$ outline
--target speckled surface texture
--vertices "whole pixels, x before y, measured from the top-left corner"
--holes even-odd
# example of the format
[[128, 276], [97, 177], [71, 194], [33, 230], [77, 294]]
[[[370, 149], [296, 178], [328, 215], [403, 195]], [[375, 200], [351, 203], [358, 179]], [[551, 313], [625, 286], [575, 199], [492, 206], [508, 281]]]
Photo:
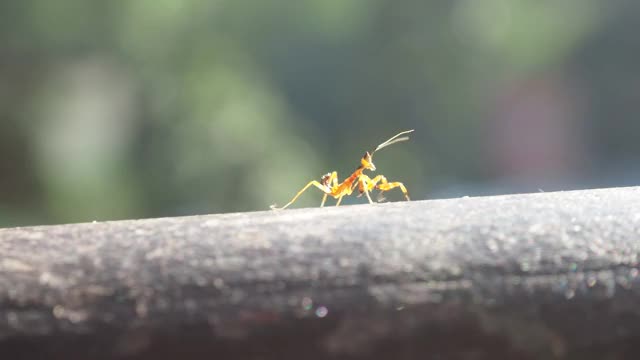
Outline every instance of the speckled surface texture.
[[640, 188], [615, 189], [381, 204], [248, 213], [10, 229], [0, 229], [0, 359], [391, 359], [640, 359], [640, 279], [637, 268], [640, 251]]

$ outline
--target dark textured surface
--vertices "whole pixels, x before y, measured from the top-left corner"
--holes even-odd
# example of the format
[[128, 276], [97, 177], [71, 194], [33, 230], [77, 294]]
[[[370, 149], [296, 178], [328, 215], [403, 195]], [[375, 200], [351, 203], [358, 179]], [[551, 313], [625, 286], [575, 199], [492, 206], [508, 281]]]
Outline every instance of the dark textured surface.
[[330, 359], [499, 359], [640, 359], [640, 282], [638, 275], [640, 220], [640, 188], [617, 189], [338, 207], [11, 229], [0, 229], [0, 359], [40, 358], [47, 359], [172, 359]]

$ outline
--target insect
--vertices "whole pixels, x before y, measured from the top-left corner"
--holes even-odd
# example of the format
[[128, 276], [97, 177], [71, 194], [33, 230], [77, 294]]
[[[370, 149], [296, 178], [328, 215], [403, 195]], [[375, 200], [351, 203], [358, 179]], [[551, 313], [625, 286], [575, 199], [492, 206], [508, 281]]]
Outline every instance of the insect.
[[381, 175], [377, 175], [373, 179], [363, 173], [366, 170], [375, 171], [376, 167], [372, 161], [373, 154], [378, 151], [386, 147], [395, 143], [408, 140], [409, 136], [400, 137], [415, 130], [409, 130], [401, 132], [379, 145], [371, 153], [367, 151], [361, 159], [360, 164], [354, 172], [340, 184], [338, 181], [338, 176], [336, 171], [323, 175], [319, 181], [315, 180], [311, 181], [298, 192], [287, 204], [280, 208], [275, 205], [270, 206], [273, 209], [285, 209], [296, 201], [300, 195], [306, 191], [309, 187], [314, 186], [321, 190], [324, 194], [321, 205], [323, 207], [329, 195], [337, 199], [336, 206], [339, 206], [344, 196], [351, 195], [357, 186], [361, 197], [363, 193], [367, 196], [369, 203], [373, 203], [369, 194], [372, 190], [377, 189], [382, 193], [395, 188], [400, 188], [408, 202], [410, 199], [406, 187], [400, 182], [389, 182], [385, 176]]

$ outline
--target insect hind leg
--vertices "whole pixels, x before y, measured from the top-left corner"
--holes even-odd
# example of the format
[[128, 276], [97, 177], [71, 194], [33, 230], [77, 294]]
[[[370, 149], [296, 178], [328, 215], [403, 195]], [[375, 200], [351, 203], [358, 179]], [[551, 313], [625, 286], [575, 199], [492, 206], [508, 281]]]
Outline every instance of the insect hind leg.
[[[292, 200], [282, 207], [280, 208], [274, 207], [276, 206], [272, 206], [270, 207], [274, 210], [281, 210], [286, 208], [295, 202], [298, 198], [300, 196], [311, 186], [314, 186], [321, 190], [325, 195], [329, 194], [329, 190], [324, 185], [319, 182], [315, 180], [314, 180], [312, 181], [311, 181], [296, 194]], [[324, 204], [324, 199], [323, 202]]]

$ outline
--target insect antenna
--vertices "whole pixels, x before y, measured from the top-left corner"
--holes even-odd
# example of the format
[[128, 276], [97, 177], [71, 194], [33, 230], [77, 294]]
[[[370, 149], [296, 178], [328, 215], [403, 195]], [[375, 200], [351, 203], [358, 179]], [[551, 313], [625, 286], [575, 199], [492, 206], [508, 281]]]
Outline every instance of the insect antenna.
[[404, 141], [409, 140], [409, 136], [401, 137], [399, 136], [410, 133], [414, 131], [413, 129], [411, 130], [404, 131], [399, 133], [394, 136], [376, 147], [376, 149], [370, 154], [372, 155], [377, 151], [383, 148], [391, 145], [395, 143]]

